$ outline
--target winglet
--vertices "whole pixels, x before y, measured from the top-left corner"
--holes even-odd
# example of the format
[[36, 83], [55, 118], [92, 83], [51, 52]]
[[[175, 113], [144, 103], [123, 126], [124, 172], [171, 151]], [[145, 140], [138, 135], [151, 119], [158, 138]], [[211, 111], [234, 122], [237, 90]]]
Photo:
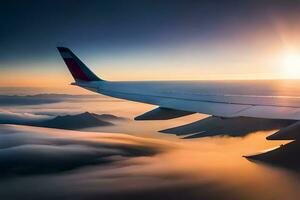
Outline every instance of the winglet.
[[93, 81], [102, 81], [102, 79], [101, 79], [94, 74], [75, 54], [69, 49], [65, 47], [57, 47], [58, 50], [68, 68], [72, 75], [76, 82], [77, 81], [88, 81], [86, 82]]

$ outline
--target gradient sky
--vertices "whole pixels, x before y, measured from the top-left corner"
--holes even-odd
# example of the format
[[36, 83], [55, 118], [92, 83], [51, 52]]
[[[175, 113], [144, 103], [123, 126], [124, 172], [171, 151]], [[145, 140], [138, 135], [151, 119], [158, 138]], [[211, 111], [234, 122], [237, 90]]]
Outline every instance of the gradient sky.
[[66, 86], [72, 79], [55, 48], [57, 46], [66, 46], [70, 48], [89, 66], [100, 76], [109, 80], [191, 80], [214, 79], [258, 79], [281, 78], [300, 78], [300, 69], [293, 65], [298, 63], [300, 68], [300, 45], [300, 1], [287, 0], [216, 1], [82, 1], [31, 1], [2, 1], [0, 9], [1, 30], [0, 35], [0, 86], [10, 87], [21, 86]]

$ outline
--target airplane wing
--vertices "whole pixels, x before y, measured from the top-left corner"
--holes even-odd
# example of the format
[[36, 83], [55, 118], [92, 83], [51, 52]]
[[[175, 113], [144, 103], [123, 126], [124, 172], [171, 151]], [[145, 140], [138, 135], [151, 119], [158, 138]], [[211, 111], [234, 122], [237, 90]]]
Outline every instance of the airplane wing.
[[170, 119], [195, 113], [202, 113], [215, 116], [227, 118], [238, 117], [247, 117], [275, 119], [300, 120], [300, 97], [249, 95], [242, 95], [218, 93], [210, 94], [188, 91], [188, 87], [181, 87], [180, 83], [174, 83], [162, 82], [158, 83], [150, 82], [112, 82], [103, 80], [99, 78], [71, 52], [68, 48], [62, 47], [58, 47], [59, 51], [75, 80], [73, 84], [98, 93], [117, 98], [150, 104], [159, 106], [154, 110], [146, 113], [136, 118], [138, 120], [157, 120]]

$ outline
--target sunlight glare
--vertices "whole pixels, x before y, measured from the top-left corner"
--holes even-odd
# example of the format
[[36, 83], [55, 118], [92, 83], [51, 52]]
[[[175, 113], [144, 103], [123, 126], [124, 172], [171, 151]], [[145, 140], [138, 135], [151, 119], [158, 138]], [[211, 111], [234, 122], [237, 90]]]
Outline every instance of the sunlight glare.
[[281, 62], [282, 71], [284, 78], [292, 79], [296, 78], [300, 78], [300, 52], [287, 52], [283, 54]]

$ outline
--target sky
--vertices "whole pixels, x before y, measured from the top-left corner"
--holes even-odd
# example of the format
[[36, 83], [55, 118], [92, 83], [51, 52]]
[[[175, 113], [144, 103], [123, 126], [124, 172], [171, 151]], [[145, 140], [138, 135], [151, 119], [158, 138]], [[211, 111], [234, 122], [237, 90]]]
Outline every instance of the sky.
[[189, 80], [234, 79], [300, 79], [300, 1], [288, 0], [218, 1], [214, 0], [206, 1], [120, 1], [29, 1], [2, 1], [0, 9], [0, 20], [1, 24], [0, 39], [0, 87], [68, 87], [72, 79], [57, 51], [55, 46], [64, 46], [68, 47], [102, 78], [113, 81], [120, 80]]

